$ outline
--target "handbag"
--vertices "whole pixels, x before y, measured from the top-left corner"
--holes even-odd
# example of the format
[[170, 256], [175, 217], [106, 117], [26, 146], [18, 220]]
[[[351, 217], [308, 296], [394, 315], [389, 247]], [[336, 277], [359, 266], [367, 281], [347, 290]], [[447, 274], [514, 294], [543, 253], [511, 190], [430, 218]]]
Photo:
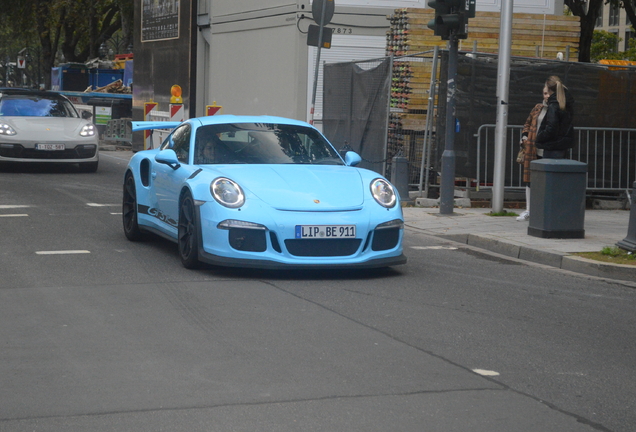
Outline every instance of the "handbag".
[[520, 164], [523, 164], [525, 159], [525, 153], [523, 144], [521, 144], [519, 151], [516, 158], [516, 162]]

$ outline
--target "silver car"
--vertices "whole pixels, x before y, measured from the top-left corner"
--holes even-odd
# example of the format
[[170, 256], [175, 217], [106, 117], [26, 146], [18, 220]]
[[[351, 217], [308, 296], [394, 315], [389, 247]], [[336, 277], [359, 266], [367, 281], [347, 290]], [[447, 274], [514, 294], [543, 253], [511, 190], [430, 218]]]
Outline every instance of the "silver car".
[[91, 114], [83, 112], [81, 116], [70, 101], [63, 95], [53, 92], [11, 88], [0, 89], [0, 163], [26, 163], [30, 162], [67, 163], [78, 163], [82, 172], [95, 172], [98, 167], [98, 130], [90, 120]]

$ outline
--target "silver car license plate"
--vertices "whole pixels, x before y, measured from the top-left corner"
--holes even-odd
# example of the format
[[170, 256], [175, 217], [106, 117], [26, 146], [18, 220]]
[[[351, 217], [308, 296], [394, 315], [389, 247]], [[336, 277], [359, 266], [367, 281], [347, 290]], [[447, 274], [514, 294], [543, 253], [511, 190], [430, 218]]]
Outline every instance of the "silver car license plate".
[[295, 238], [301, 239], [339, 238], [355, 238], [356, 234], [356, 225], [295, 225]]
[[37, 150], [58, 151], [65, 150], [65, 145], [63, 144], [36, 144], [36, 148]]

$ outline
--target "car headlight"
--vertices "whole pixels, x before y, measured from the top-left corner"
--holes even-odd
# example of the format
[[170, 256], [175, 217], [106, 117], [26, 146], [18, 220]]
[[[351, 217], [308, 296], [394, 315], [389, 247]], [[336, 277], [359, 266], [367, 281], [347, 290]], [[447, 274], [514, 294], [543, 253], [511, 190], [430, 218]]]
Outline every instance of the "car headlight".
[[17, 134], [15, 130], [9, 125], [4, 123], [0, 123], [0, 135], [6, 135], [10, 136], [15, 135]]
[[84, 137], [94, 136], [96, 133], [95, 126], [92, 124], [88, 124], [83, 126], [80, 132], [80, 135]]
[[383, 179], [377, 178], [372, 181], [370, 185], [371, 192], [375, 200], [382, 206], [388, 208], [394, 207], [397, 201], [397, 197], [395, 192], [391, 184], [387, 181]]
[[222, 205], [231, 208], [238, 208], [242, 206], [246, 200], [243, 192], [239, 185], [233, 181], [227, 178], [220, 177], [216, 179], [211, 183], [210, 188], [212, 194], [216, 201]]

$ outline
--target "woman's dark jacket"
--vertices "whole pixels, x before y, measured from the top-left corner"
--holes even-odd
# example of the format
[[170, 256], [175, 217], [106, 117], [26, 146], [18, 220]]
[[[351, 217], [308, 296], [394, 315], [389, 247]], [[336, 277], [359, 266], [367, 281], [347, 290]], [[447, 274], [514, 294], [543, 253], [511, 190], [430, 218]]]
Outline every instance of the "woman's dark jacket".
[[549, 96], [547, 112], [540, 126], [536, 139], [535, 144], [537, 148], [547, 150], [566, 150], [572, 148], [574, 143], [573, 112], [574, 101], [568, 91], [566, 91], [566, 109], [562, 111], [559, 106], [555, 93]]

